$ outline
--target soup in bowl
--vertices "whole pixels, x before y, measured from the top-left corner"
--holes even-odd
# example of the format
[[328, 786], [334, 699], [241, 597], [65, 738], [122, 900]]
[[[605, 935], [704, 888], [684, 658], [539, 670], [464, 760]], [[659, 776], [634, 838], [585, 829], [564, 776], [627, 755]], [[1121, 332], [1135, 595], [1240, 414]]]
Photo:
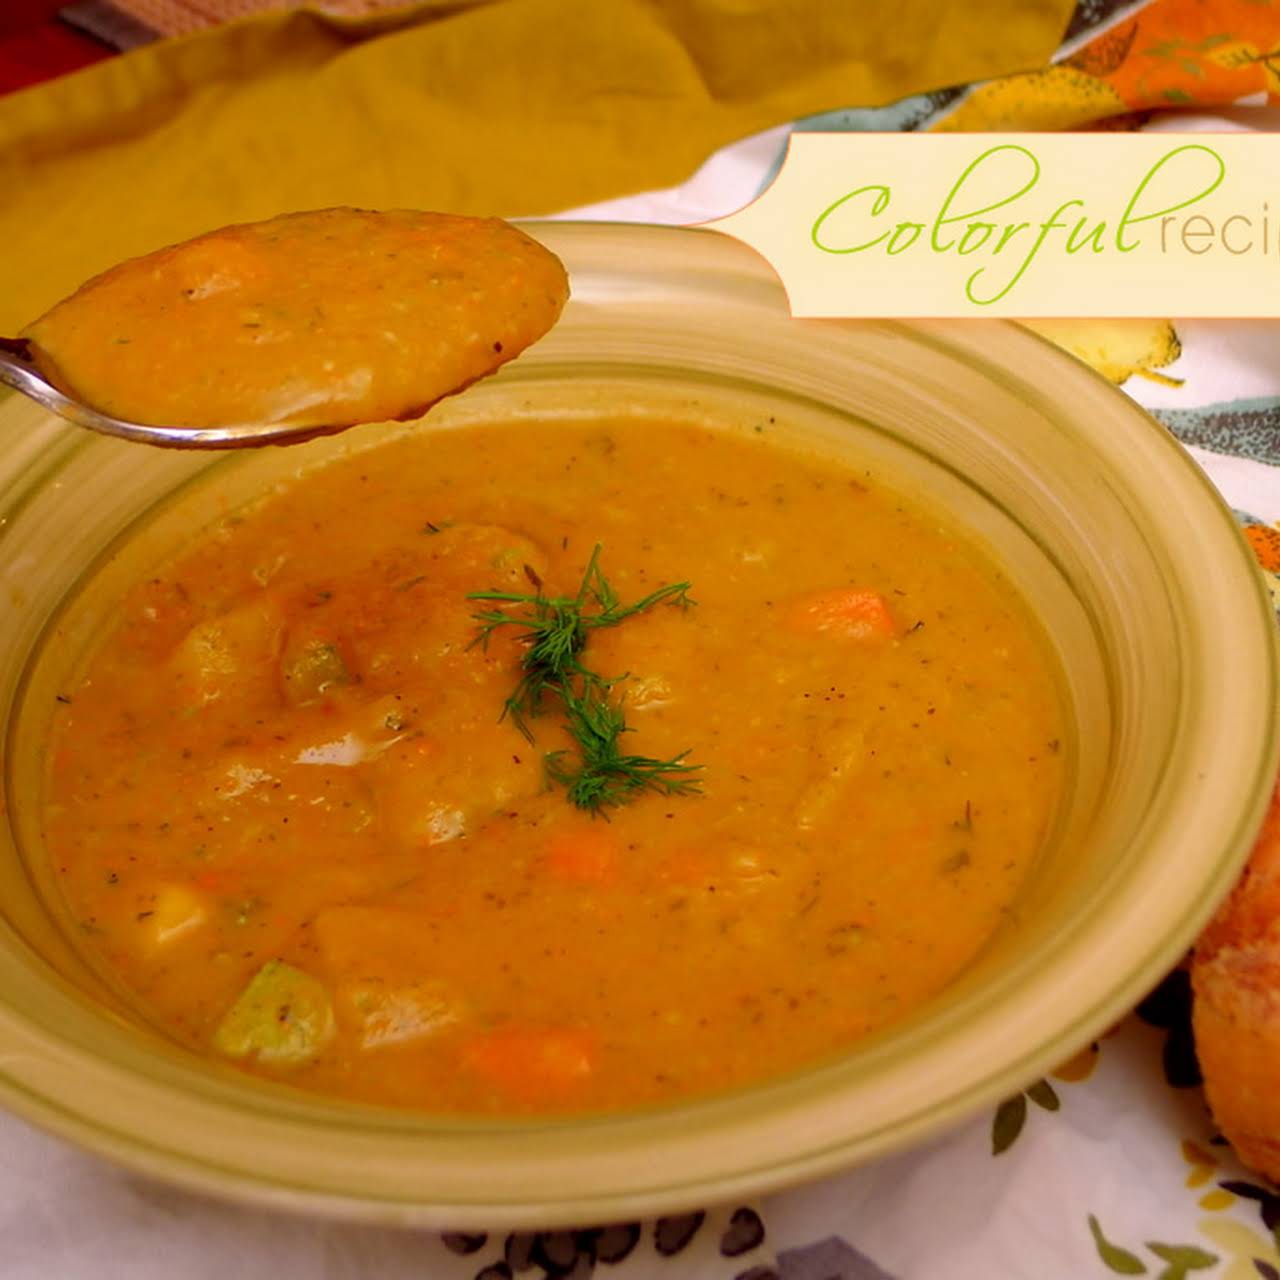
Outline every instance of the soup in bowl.
[[574, 297], [550, 337], [413, 428], [374, 427], [295, 449], [214, 460], [154, 454], [73, 433], [13, 401], [6, 560], [15, 621], [0, 657], [10, 710], [1, 1089], [20, 1112], [132, 1166], [225, 1195], [435, 1225], [550, 1225], [669, 1210], [821, 1173], [897, 1147], [1023, 1085], [1101, 1031], [1175, 961], [1238, 869], [1264, 807], [1275, 762], [1273, 622], [1230, 517], [1191, 461], [1146, 416], [1081, 366], [1014, 326], [795, 323], [773, 276], [749, 251], [709, 232], [547, 225], [536, 232], [569, 265]]

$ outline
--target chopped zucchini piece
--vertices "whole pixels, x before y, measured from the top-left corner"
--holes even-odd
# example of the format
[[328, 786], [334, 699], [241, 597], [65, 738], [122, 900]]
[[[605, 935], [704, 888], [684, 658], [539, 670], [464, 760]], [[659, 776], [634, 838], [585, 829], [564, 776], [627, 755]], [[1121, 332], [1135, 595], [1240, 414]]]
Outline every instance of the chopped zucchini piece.
[[320, 697], [330, 688], [350, 684], [351, 678], [347, 667], [337, 648], [330, 643], [316, 642], [288, 655], [283, 667], [283, 678], [288, 697], [295, 705], [307, 703]]
[[275, 959], [258, 971], [215, 1031], [213, 1042], [216, 1049], [233, 1058], [255, 1056], [263, 1065], [296, 1066], [315, 1058], [335, 1033], [335, 1020], [328, 992], [318, 979]]

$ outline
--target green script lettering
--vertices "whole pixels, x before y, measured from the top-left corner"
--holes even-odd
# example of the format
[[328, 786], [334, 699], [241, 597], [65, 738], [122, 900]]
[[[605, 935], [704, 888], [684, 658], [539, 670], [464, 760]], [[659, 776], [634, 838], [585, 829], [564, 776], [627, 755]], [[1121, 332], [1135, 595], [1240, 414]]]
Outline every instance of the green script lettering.
[[[992, 235], [995, 230], [995, 224], [986, 222], [970, 222], [960, 239], [957, 249], [958, 256], [966, 256], [980, 249]], [[974, 243], [970, 243], [971, 237], [981, 235]]]
[[1086, 231], [1087, 219], [1083, 216], [1077, 220], [1074, 228], [1068, 235], [1066, 243], [1067, 254], [1073, 254], [1090, 245], [1094, 253], [1105, 252], [1102, 240], [1106, 231], [1106, 222], [1101, 220], [1095, 223], [1091, 230]]
[[[923, 230], [923, 223], [903, 222], [897, 225], [886, 247], [887, 255], [894, 256], [911, 247], [919, 237]], [[899, 243], [899, 238], [909, 232], [909, 237], [903, 243]]]
[[1052, 229], [1065, 229], [1067, 223], [1060, 221], [1061, 215], [1073, 206], [1083, 206], [1083, 201], [1076, 199], [1061, 203], [1046, 220], [1039, 224], [1040, 230], [1033, 244], [1019, 267], [1003, 288], [987, 298], [979, 298], [975, 292], [975, 284], [988, 268], [980, 268], [972, 274], [966, 282], [965, 292], [970, 301], [978, 305], [989, 305], [1005, 297], [1023, 276], [1039, 252]]
[[[1035, 156], [1025, 147], [1015, 144], [1003, 144], [985, 150], [967, 166], [946, 196], [934, 221], [931, 237], [931, 246], [935, 252], [945, 252], [954, 246], [955, 241], [940, 242], [940, 234], [943, 228], [954, 223], [972, 219], [1014, 202], [1033, 188], [1040, 177], [1041, 167]], [[1026, 157], [1032, 167], [1030, 176], [1018, 190], [981, 207], [961, 213], [950, 213], [952, 204], [956, 201], [968, 179], [988, 161], [1003, 152], [1011, 152]]]
[[875, 246], [888, 237], [891, 233], [887, 230], [874, 239], [862, 244], [842, 247], [835, 247], [824, 243], [820, 237], [823, 223], [839, 209], [857, 197], [869, 192], [878, 192], [871, 206], [871, 215], [880, 215], [890, 202], [890, 189], [882, 185], [872, 184], [856, 189], [839, 198], [827, 207], [816, 219], [811, 229], [811, 238], [814, 245], [822, 251], [835, 254], [843, 254], [859, 252]]
[[[1127, 227], [1163, 217], [1197, 202], [1207, 196], [1221, 184], [1225, 176], [1226, 166], [1221, 156], [1210, 147], [1200, 144], [1186, 144], [1170, 151], [1153, 165], [1137, 186], [1116, 227], [1116, 247], [1122, 252], [1131, 252], [1139, 246], [1140, 242], [1126, 243], [1124, 234]], [[1143, 194], [1158, 172], [1175, 157], [1196, 151], [1212, 158], [1217, 168], [1216, 176], [1209, 185], [1194, 195], [1161, 209], [1134, 216], [1134, 210]]]

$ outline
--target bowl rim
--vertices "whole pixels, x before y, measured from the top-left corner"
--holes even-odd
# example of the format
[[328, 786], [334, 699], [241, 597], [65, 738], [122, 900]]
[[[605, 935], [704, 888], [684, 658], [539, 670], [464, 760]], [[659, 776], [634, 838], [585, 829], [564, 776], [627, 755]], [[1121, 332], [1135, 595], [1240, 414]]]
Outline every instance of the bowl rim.
[[[1173, 966], [1234, 881], [1263, 817], [1280, 759], [1280, 729], [1273, 715], [1251, 750], [1254, 770], [1241, 790], [1250, 796], [1218, 843], [1224, 851], [1179, 920], [1152, 939], [1137, 961], [1048, 1043], [1033, 1047], [967, 1088], [917, 1110], [909, 1122], [894, 1121], [891, 1132], [864, 1128], [855, 1139], [839, 1136], [752, 1164], [731, 1163], [742, 1143], [726, 1144], [726, 1161], [718, 1175], [685, 1179], [678, 1159], [655, 1161], [663, 1170], [661, 1186], [643, 1178], [624, 1189], [602, 1185], [595, 1194], [560, 1199], [549, 1185], [515, 1199], [493, 1198], [387, 1197], [357, 1190], [334, 1191], [239, 1164], [225, 1164], [183, 1147], [179, 1136], [167, 1145], [115, 1127], [105, 1112], [35, 1091], [8, 1067], [14, 1053], [50, 1052], [66, 1067], [83, 1070], [104, 1095], [122, 1080], [75, 1047], [49, 1045], [0, 999], [0, 1098], [12, 1111], [125, 1167], [225, 1199], [356, 1219], [442, 1227], [544, 1227], [650, 1216], [769, 1190], [833, 1172], [865, 1157], [897, 1150], [1027, 1083], [1063, 1058], [1063, 1046], [1080, 1047], [1134, 1005], [1161, 972]], [[1023, 395], [1059, 426], [1061, 409], [1027, 379], [989, 361], [990, 333], [1001, 333], [1004, 345], [1042, 367], [1054, 366], [1076, 387], [1106, 398], [1170, 470], [1182, 476], [1182, 497], [1216, 512], [1254, 586], [1251, 599], [1237, 601], [1240, 622], [1248, 617], [1263, 640], [1257, 697], [1273, 708], [1280, 683], [1280, 657], [1272, 606], [1229, 510], [1204, 472], [1163, 427], [1108, 382], [1037, 334], [1005, 321], [886, 322], [885, 327], [964, 358], [978, 371]], [[581, 1117], [492, 1126], [498, 1140], [520, 1133], [534, 1142], [568, 1128], [610, 1131], [642, 1151], [658, 1131], [671, 1140], [692, 1112], [709, 1118], [701, 1140], [723, 1136], [743, 1120], [744, 1103], [771, 1091], [784, 1093], [799, 1077], [811, 1082], [825, 1067], [777, 1082], [655, 1110], [602, 1117]], [[656, 248], [710, 259], [709, 269], [748, 275], [757, 286], [779, 292], [775, 275], [754, 252], [709, 229], [653, 227], [635, 223], [521, 223], [561, 253], [574, 243], [633, 241], [639, 255]], [[292, 1108], [273, 1089], [256, 1086], [266, 1108], [288, 1115]], [[396, 1112], [397, 1128], [412, 1127]]]

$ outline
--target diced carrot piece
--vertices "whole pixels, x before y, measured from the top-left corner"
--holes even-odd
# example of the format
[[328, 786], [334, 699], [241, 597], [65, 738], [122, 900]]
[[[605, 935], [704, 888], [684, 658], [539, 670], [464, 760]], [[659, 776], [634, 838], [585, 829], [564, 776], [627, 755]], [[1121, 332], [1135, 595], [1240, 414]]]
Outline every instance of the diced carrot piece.
[[506, 1027], [478, 1035], [468, 1040], [462, 1051], [462, 1065], [508, 1096], [531, 1104], [568, 1100], [578, 1086], [594, 1073], [597, 1055], [595, 1037], [583, 1029], [565, 1028]]
[[552, 838], [547, 846], [544, 861], [545, 868], [559, 878], [578, 883], [603, 885], [615, 882], [618, 878], [621, 862], [621, 849], [618, 839], [600, 822], [592, 826], [560, 834]]
[[843, 640], [866, 641], [887, 639], [897, 635], [897, 626], [887, 603], [880, 593], [866, 588], [834, 588], [810, 594], [795, 601], [788, 610], [787, 621], [793, 630], [826, 634]]

